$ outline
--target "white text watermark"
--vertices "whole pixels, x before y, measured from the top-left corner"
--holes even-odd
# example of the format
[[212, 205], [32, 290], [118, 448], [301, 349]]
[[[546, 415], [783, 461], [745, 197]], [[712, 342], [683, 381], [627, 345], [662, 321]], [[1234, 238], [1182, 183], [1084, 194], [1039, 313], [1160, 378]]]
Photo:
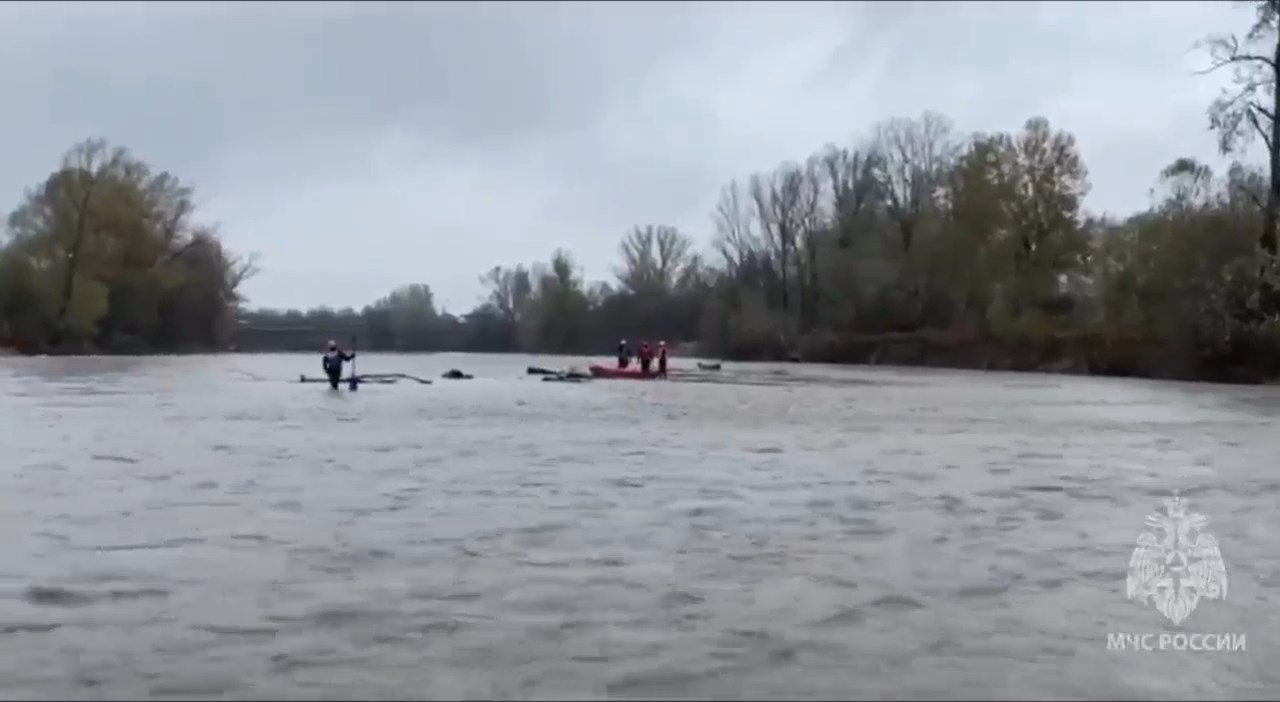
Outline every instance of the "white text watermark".
[[1107, 633], [1107, 650], [1116, 652], [1135, 651], [1181, 651], [1204, 652], [1247, 652], [1247, 638], [1245, 634], [1235, 633], [1161, 633]]

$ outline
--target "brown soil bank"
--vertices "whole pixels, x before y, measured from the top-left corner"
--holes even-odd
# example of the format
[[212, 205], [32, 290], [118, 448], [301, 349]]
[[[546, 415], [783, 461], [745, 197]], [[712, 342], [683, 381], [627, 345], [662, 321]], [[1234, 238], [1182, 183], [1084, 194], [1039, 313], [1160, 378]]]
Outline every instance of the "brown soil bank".
[[725, 356], [732, 360], [784, 360], [820, 363], [946, 367], [951, 368], [1140, 377], [1162, 379], [1257, 384], [1280, 376], [1280, 356], [1247, 347], [1209, 357], [1165, 340], [1109, 336], [1096, 333], [1066, 333], [1037, 338], [983, 338], [962, 336], [947, 332], [924, 332], [865, 335], [813, 334], [801, 338], [790, 353], [760, 345], [737, 345]]

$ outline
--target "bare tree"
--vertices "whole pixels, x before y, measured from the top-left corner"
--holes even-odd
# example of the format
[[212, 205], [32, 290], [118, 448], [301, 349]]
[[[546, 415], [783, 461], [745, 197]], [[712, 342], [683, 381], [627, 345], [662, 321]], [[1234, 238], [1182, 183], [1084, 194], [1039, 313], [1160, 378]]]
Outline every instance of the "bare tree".
[[1217, 195], [1215, 177], [1211, 167], [1191, 157], [1180, 157], [1161, 170], [1157, 185], [1152, 190], [1153, 206], [1167, 211], [1184, 211], [1209, 205]]
[[489, 290], [487, 302], [497, 309], [502, 317], [509, 322], [514, 323], [519, 321], [532, 293], [532, 282], [528, 270], [523, 266], [518, 266], [514, 269], [509, 269], [496, 265], [481, 278], [481, 283]]
[[1214, 36], [1205, 41], [1211, 60], [1210, 66], [1199, 73], [1210, 73], [1229, 66], [1232, 71], [1233, 88], [1226, 90], [1209, 108], [1210, 128], [1218, 133], [1220, 150], [1224, 154], [1238, 151], [1255, 137], [1260, 138], [1266, 146], [1269, 166], [1269, 185], [1263, 209], [1263, 229], [1259, 236], [1259, 247], [1273, 255], [1277, 253], [1277, 225], [1280, 220], [1280, 119], [1280, 91], [1276, 90], [1280, 64], [1280, 0], [1254, 0], [1255, 22], [1242, 41], [1234, 35]]
[[822, 241], [824, 234], [829, 236], [832, 223], [829, 213], [823, 205], [826, 193], [821, 156], [813, 155], [798, 170], [797, 222], [801, 239], [801, 246], [804, 256], [800, 289], [800, 318], [802, 331], [809, 331], [817, 324], [820, 295], [819, 253], [823, 246]]
[[756, 220], [750, 204], [744, 197], [738, 183], [735, 179], [722, 189], [720, 197], [712, 217], [716, 232], [715, 247], [724, 259], [725, 265], [732, 271], [743, 265], [751, 254], [760, 250], [761, 246], [760, 238], [756, 232]]
[[1265, 208], [1264, 194], [1267, 189], [1266, 175], [1258, 168], [1247, 166], [1239, 162], [1234, 162], [1229, 168], [1225, 178], [1225, 196], [1229, 207], [1234, 211], [1239, 212], [1251, 207], [1260, 212]]
[[816, 159], [811, 159], [803, 165], [785, 164], [766, 176], [752, 175], [750, 182], [750, 191], [755, 210], [754, 214], [763, 235], [764, 242], [776, 268], [780, 282], [780, 299], [782, 311], [786, 314], [790, 311], [792, 272], [799, 264], [797, 253], [804, 237], [821, 226], [821, 186]]
[[491, 305], [499, 313], [501, 317], [509, 321], [514, 321], [514, 312], [512, 308], [510, 291], [512, 278], [511, 271], [501, 266], [495, 266], [480, 277], [480, 283], [488, 291], [484, 302]]
[[895, 118], [881, 124], [875, 130], [874, 151], [878, 156], [878, 178], [888, 211], [897, 226], [902, 253], [910, 256], [924, 217], [935, 207], [958, 149], [952, 138], [952, 126], [948, 119], [934, 112], [925, 112], [919, 120]]
[[689, 262], [693, 246], [691, 239], [673, 227], [660, 225], [649, 225], [642, 227], [636, 227], [620, 242], [619, 249], [624, 264], [616, 273], [619, 281], [625, 289], [634, 294], [666, 294], [672, 292]]
[[695, 290], [706, 282], [708, 271], [701, 254], [693, 253], [688, 256], [686, 264], [681, 268], [679, 276], [675, 282], [676, 292], [686, 292]]
[[251, 279], [260, 273], [261, 269], [258, 264], [259, 257], [257, 253], [251, 253], [243, 257], [235, 256], [231, 257], [231, 265], [228, 269], [226, 288], [234, 297], [236, 302], [240, 301], [239, 289], [243, 283]]
[[159, 244], [167, 254], [166, 260], [171, 260], [183, 254], [191, 244], [190, 231], [190, 219], [195, 212], [194, 189], [181, 183], [178, 178], [167, 172], [162, 172], [147, 180], [144, 193], [147, 204], [146, 210], [151, 218], [150, 225]]
[[822, 163], [826, 170], [830, 201], [830, 212], [840, 247], [844, 248], [850, 245], [857, 228], [878, 197], [880, 186], [877, 176], [882, 166], [878, 154], [828, 146], [822, 157]]

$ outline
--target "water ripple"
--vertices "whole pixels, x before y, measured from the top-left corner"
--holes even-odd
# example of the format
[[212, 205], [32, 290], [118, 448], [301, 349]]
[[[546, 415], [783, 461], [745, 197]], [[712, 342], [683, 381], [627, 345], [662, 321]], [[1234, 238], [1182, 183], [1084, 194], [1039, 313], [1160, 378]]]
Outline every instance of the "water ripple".
[[[545, 384], [523, 377], [526, 365], [564, 366], [564, 359], [450, 355], [366, 356], [360, 366], [429, 376], [457, 366], [493, 382], [420, 386], [372, 386], [354, 394], [284, 382], [315, 361], [311, 356], [237, 356], [129, 359], [4, 359], [0, 365], [13, 469], [1, 475], [0, 692], [4, 697], [459, 698], [1095, 698], [1265, 699], [1280, 693], [1280, 671], [1271, 663], [1279, 636], [1280, 541], [1274, 529], [1280, 390], [928, 370], [732, 364], [719, 374], [675, 373], [672, 383]], [[1231, 575], [1229, 600], [1202, 602], [1184, 630], [1247, 633], [1247, 653], [1107, 652], [1108, 632], [1174, 632], [1156, 611], [1124, 600], [1125, 569], [1144, 516], [1174, 489], [1191, 499], [1222, 543]]]

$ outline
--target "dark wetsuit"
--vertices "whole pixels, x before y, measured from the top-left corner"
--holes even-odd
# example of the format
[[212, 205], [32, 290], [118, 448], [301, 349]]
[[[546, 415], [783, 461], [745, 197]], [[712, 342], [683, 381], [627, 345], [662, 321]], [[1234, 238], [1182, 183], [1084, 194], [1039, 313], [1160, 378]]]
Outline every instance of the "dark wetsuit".
[[628, 367], [630, 360], [630, 351], [625, 343], [618, 344], [617, 355], [618, 369], [624, 369]]
[[322, 367], [327, 376], [332, 389], [338, 389], [341, 378], [343, 362], [350, 361], [354, 358], [354, 354], [349, 354], [336, 349], [327, 352], [322, 358]]
[[667, 360], [668, 362], [667, 349], [664, 347], [660, 347], [657, 360], [657, 372], [660, 377], [665, 377], [667, 373]]

